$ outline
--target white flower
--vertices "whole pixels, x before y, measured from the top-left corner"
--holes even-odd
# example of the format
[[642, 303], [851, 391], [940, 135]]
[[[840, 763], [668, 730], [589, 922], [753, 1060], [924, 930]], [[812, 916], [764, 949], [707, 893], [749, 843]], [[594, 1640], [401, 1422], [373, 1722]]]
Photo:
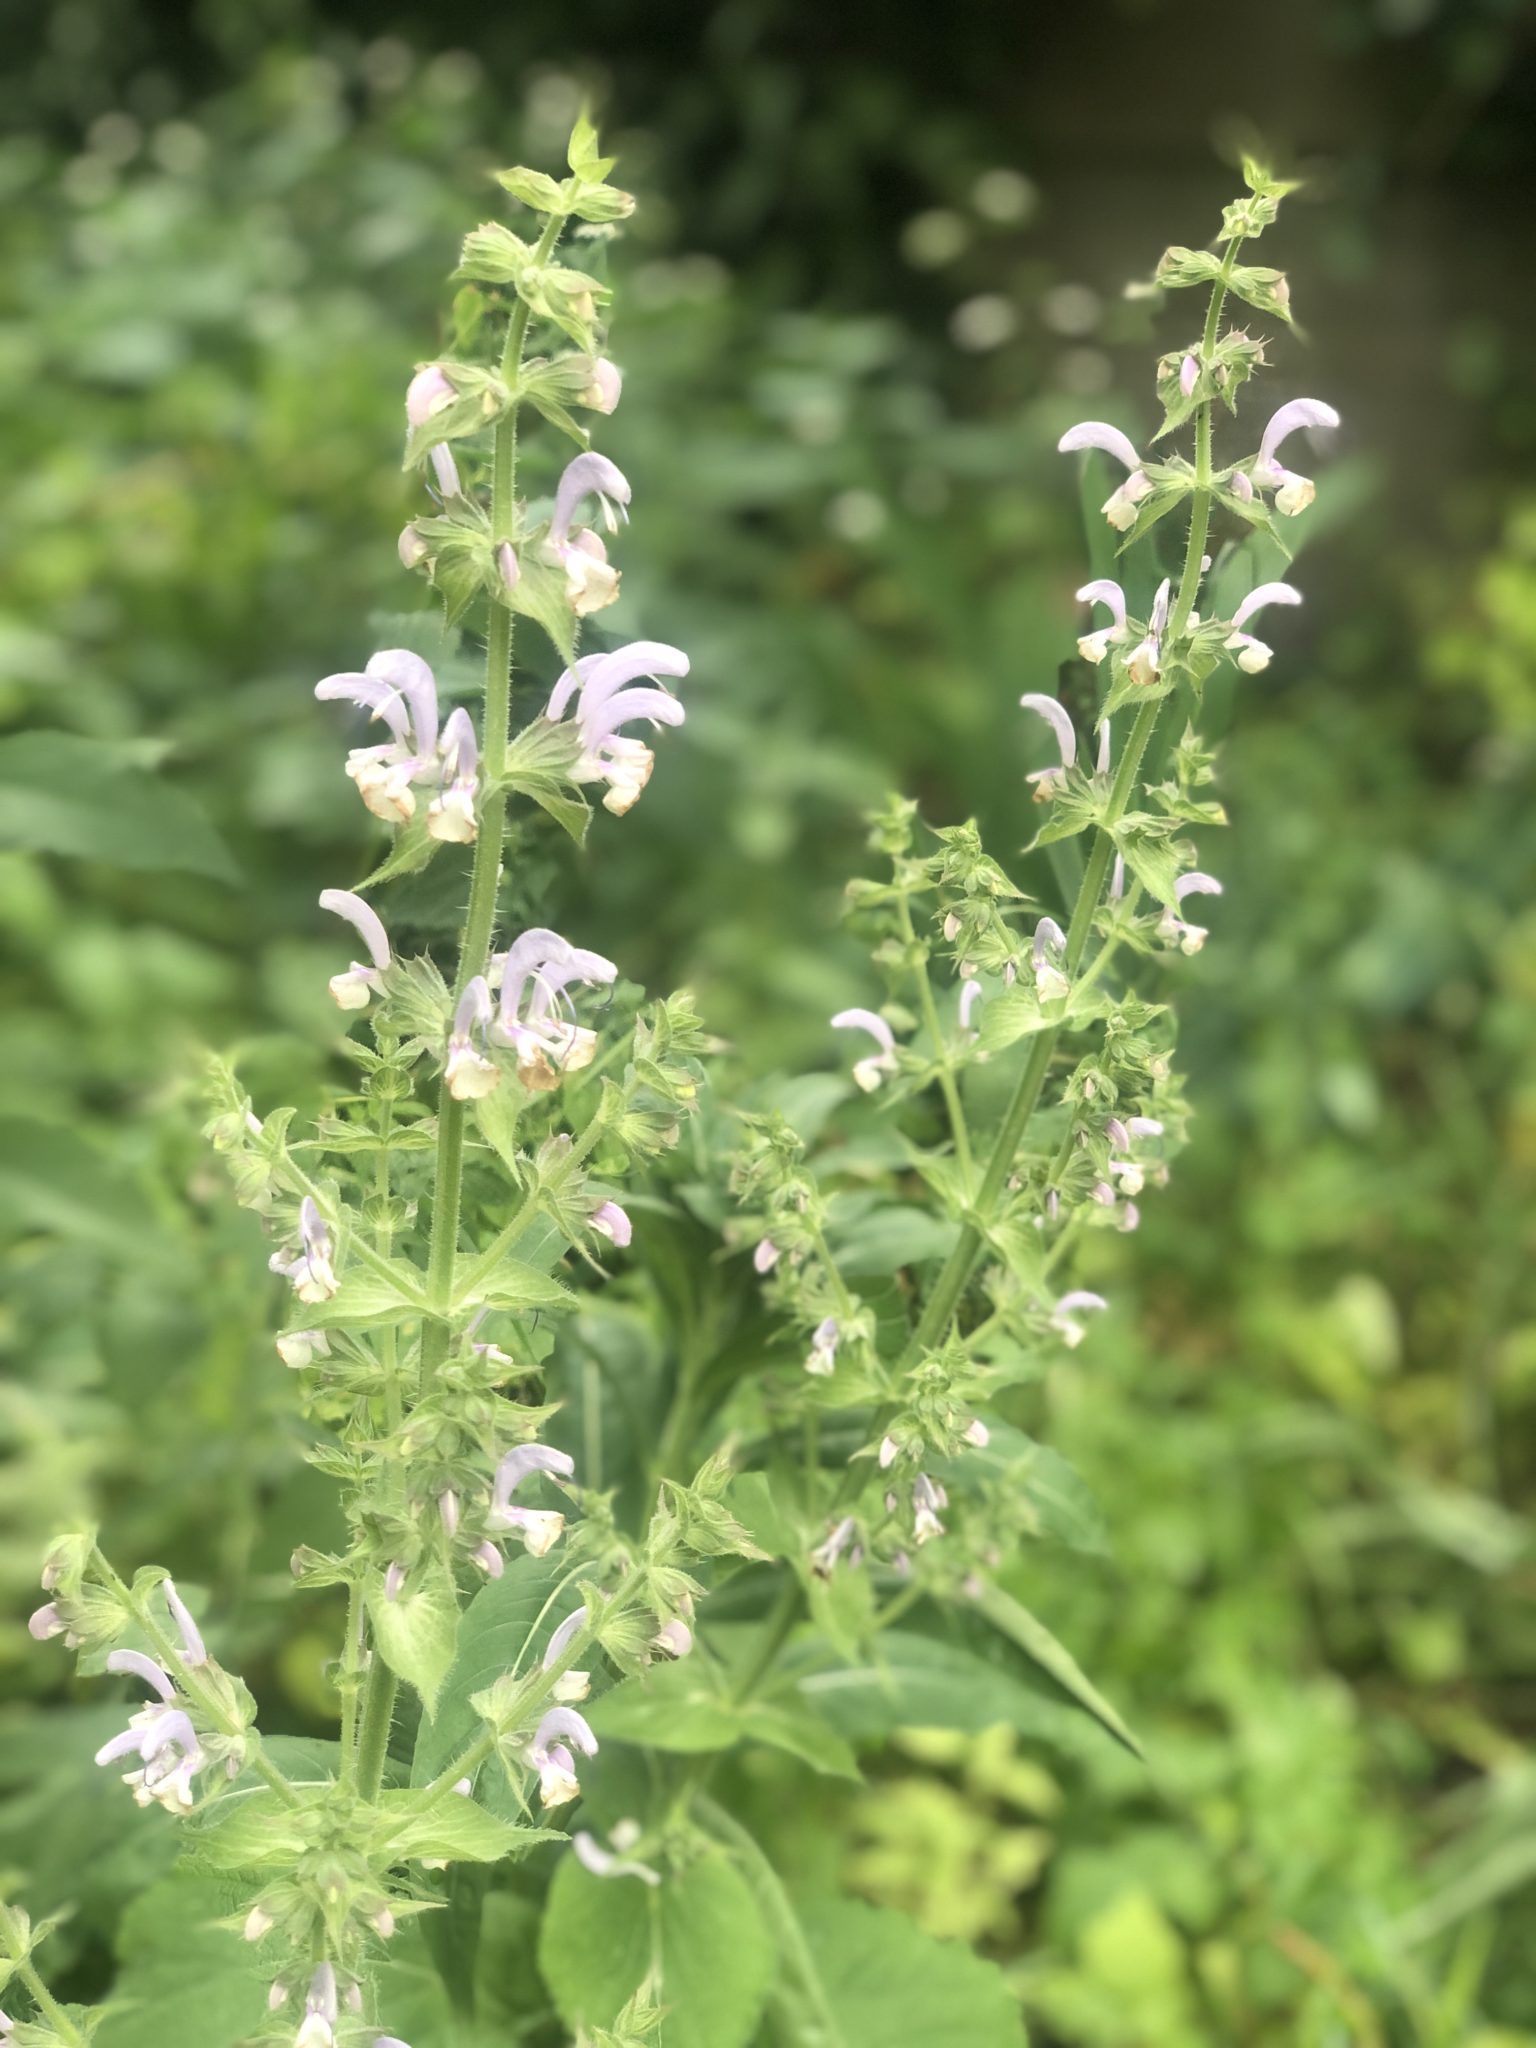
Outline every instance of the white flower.
[[538, 1772], [541, 1802], [547, 1808], [567, 1803], [580, 1793], [572, 1747], [585, 1757], [592, 1758], [598, 1751], [597, 1739], [582, 1716], [569, 1707], [556, 1706], [544, 1714], [527, 1752], [527, 1761]]
[[[524, 932], [491, 966], [500, 983], [499, 1011], [488, 1032], [492, 1042], [515, 1051], [519, 1080], [534, 1093], [556, 1089], [564, 1074], [582, 1069], [593, 1060], [597, 1034], [577, 1024], [569, 985], [610, 985], [617, 978], [617, 965], [592, 951], [575, 946], [549, 928], [536, 927]], [[570, 1016], [559, 1015], [562, 1004]]]
[[1126, 659], [1126, 668], [1133, 681], [1145, 688], [1161, 678], [1161, 643], [1168, 617], [1171, 585], [1169, 579], [1163, 579], [1155, 595], [1146, 636]]
[[914, 1519], [914, 1543], [919, 1547], [932, 1538], [944, 1535], [944, 1526], [939, 1518], [939, 1511], [948, 1505], [947, 1493], [941, 1484], [920, 1471], [913, 1483], [912, 1500]]
[[[1201, 950], [1208, 935], [1207, 929], [1185, 921], [1171, 905], [1165, 908], [1157, 929], [1159, 937], [1166, 942], [1176, 942], [1186, 955], [1193, 955]], [[1174, 887], [1177, 904], [1181, 907], [1186, 897], [1191, 894], [1221, 895], [1222, 887], [1219, 881], [1207, 874], [1197, 871], [1177, 877]]]
[[856, 1062], [852, 1071], [856, 1085], [867, 1093], [876, 1089], [886, 1075], [895, 1072], [897, 1068], [894, 1037], [885, 1020], [870, 1010], [856, 1007], [840, 1011], [829, 1020], [834, 1029], [862, 1029], [875, 1041], [878, 1051]]
[[852, 1516], [846, 1516], [839, 1521], [824, 1542], [811, 1552], [810, 1561], [813, 1570], [819, 1577], [830, 1577], [842, 1553], [855, 1535], [857, 1524]]
[[1112, 622], [1110, 626], [1096, 630], [1079, 638], [1077, 643], [1080, 656], [1095, 666], [1102, 662], [1110, 646], [1123, 641], [1127, 634], [1127, 608], [1122, 586], [1114, 579], [1102, 578], [1091, 581], [1075, 592], [1079, 602], [1102, 605], [1110, 611]]
[[963, 983], [960, 992], [958, 1011], [959, 1028], [964, 1033], [969, 1033], [972, 1029], [972, 1019], [976, 1003], [982, 996], [982, 985], [978, 980], [970, 979]]
[[312, 1198], [305, 1196], [299, 1208], [300, 1246], [296, 1252], [276, 1252], [269, 1259], [269, 1269], [290, 1280], [298, 1299], [307, 1303], [318, 1303], [335, 1296], [339, 1285], [332, 1263], [334, 1250], [331, 1236]]
[[1033, 711], [1050, 726], [1058, 746], [1061, 763], [1032, 771], [1026, 775], [1026, 781], [1036, 785], [1037, 800], [1042, 800], [1052, 794], [1065, 783], [1067, 772], [1075, 765], [1077, 744], [1075, 728], [1064, 706], [1055, 698], [1039, 693], [1026, 693], [1019, 699], [1021, 707]]
[[766, 1275], [776, 1266], [781, 1255], [780, 1247], [770, 1238], [765, 1237], [759, 1240], [754, 1250], [753, 1259], [754, 1270], [760, 1275]]
[[460, 1101], [479, 1099], [492, 1093], [500, 1081], [500, 1070], [482, 1049], [494, 1010], [486, 977], [477, 975], [467, 984], [457, 1006], [444, 1060], [444, 1081], [450, 1095]]
[[686, 654], [663, 643], [641, 641], [600, 655], [584, 656], [559, 677], [546, 708], [547, 718], [560, 720], [574, 696], [577, 700], [574, 718], [581, 751], [572, 775], [577, 782], [606, 782], [609, 786], [602, 803], [612, 814], [623, 815], [632, 808], [649, 781], [654, 762], [651, 750], [641, 742], [623, 737], [620, 728], [635, 719], [647, 719], [654, 725], [680, 726], [686, 719], [683, 704], [662, 689], [626, 688], [640, 677], [687, 677], [690, 665]]
[[1057, 1333], [1070, 1348], [1077, 1348], [1086, 1333], [1084, 1326], [1076, 1318], [1085, 1311], [1101, 1312], [1108, 1308], [1108, 1303], [1102, 1295], [1086, 1290], [1074, 1290], [1063, 1295], [1055, 1302], [1047, 1318], [1049, 1327]]
[[1118, 531], [1127, 531], [1136, 521], [1138, 504], [1153, 490], [1151, 482], [1142, 469], [1141, 459], [1130, 440], [1123, 432], [1103, 422], [1090, 421], [1078, 424], [1067, 431], [1057, 444], [1059, 452], [1073, 452], [1090, 448], [1102, 450], [1124, 465], [1128, 473], [1124, 481], [1104, 504], [1102, 510], [1110, 525]]
[[364, 899], [352, 892], [332, 889], [322, 891], [318, 900], [320, 907], [346, 919], [362, 938], [373, 963], [371, 967], [354, 961], [346, 973], [331, 977], [328, 990], [338, 1006], [345, 1010], [364, 1009], [392, 961], [387, 932], [375, 911]]
[[1296, 516], [1314, 501], [1316, 488], [1311, 479], [1284, 468], [1276, 459], [1276, 450], [1291, 433], [1302, 428], [1336, 429], [1340, 423], [1338, 411], [1324, 402], [1306, 398], [1294, 400], [1279, 408], [1266, 425], [1257, 457], [1250, 470], [1252, 484], [1275, 490], [1275, 510], [1286, 516]]
[[388, 823], [402, 824], [413, 818], [417, 801], [411, 784], [434, 763], [439, 716], [435, 678], [427, 663], [408, 649], [389, 649], [372, 655], [363, 672], [343, 672], [325, 678], [315, 687], [315, 696], [322, 701], [347, 700], [364, 707], [389, 728], [394, 738], [381, 745], [352, 750], [346, 762], [346, 773], [353, 779], [368, 810]]
[[[603, 1878], [635, 1877], [653, 1888], [661, 1883], [660, 1874], [650, 1866], [606, 1850], [589, 1831], [577, 1830], [572, 1834], [572, 1849], [578, 1860], [593, 1875]], [[625, 1823], [621, 1823], [610, 1833], [609, 1840], [618, 1846]]]
[[591, 450], [574, 458], [563, 473], [558, 486], [548, 534], [548, 550], [567, 575], [566, 594], [577, 616], [585, 616], [609, 605], [618, 597], [620, 574], [609, 565], [602, 537], [589, 528], [570, 529], [577, 508], [589, 495], [597, 497], [608, 532], [615, 532], [620, 518], [626, 518], [631, 491], [627, 480], [612, 462]]
[[478, 751], [473, 721], [462, 706], [452, 711], [444, 726], [437, 751], [440, 785], [428, 808], [427, 833], [441, 842], [472, 843], [477, 835], [476, 800], [478, 792]]
[[589, 1218], [590, 1227], [613, 1242], [619, 1248], [627, 1248], [632, 1240], [632, 1224], [627, 1212], [616, 1202], [607, 1199], [595, 1209]]
[[1226, 649], [1236, 651], [1238, 666], [1247, 673], [1259, 673], [1268, 666], [1273, 651], [1267, 644], [1241, 630], [1248, 619], [1260, 610], [1272, 604], [1297, 605], [1303, 602], [1301, 593], [1287, 583], [1275, 582], [1259, 586], [1241, 601], [1233, 615], [1231, 635], [1223, 642]]
[[318, 1357], [329, 1356], [330, 1347], [327, 1333], [322, 1330], [283, 1331], [275, 1338], [275, 1345], [282, 1363], [292, 1369], [301, 1369], [309, 1366]]
[[622, 388], [622, 375], [612, 361], [601, 357], [593, 360], [590, 381], [581, 396], [580, 402], [592, 409], [605, 414], [612, 414], [620, 399]]
[[106, 1668], [113, 1673], [131, 1673], [150, 1685], [158, 1698], [131, 1715], [128, 1728], [96, 1751], [95, 1762], [102, 1767], [133, 1753], [140, 1758], [142, 1767], [123, 1776], [139, 1806], [157, 1803], [176, 1815], [189, 1812], [195, 1803], [194, 1778], [207, 1762], [190, 1719], [178, 1703], [172, 1677], [153, 1660], [134, 1650], [113, 1650], [107, 1657]]
[[840, 1340], [840, 1327], [835, 1317], [827, 1316], [820, 1322], [813, 1333], [811, 1348], [804, 1362], [804, 1369], [814, 1376], [830, 1376], [835, 1368], [836, 1356]]
[[1032, 944], [1032, 962], [1037, 998], [1041, 1003], [1059, 1000], [1069, 992], [1070, 982], [1064, 968], [1067, 943], [1066, 935], [1052, 917], [1044, 916], [1037, 924]]

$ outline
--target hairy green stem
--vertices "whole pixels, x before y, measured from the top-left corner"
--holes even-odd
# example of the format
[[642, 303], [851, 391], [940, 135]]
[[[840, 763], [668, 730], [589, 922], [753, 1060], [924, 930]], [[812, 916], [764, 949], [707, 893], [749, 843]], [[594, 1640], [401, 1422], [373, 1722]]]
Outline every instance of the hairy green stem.
[[964, 1191], [968, 1198], [974, 1182], [974, 1168], [968, 1127], [960, 1097], [946, 1039], [941, 1027], [929, 972], [926, 948], [920, 946], [912, 920], [909, 897], [904, 891], [899, 898], [899, 913], [904, 937], [913, 956], [921, 1010], [933, 1050], [941, 1091], [944, 1098]]
[[15, 1974], [33, 1998], [39, 2013], [60, 2040], [75, 2048], [85, 2048], [86, 2035], [78, 2028], [51, 1993], [28, 1957], [15, 1962]]

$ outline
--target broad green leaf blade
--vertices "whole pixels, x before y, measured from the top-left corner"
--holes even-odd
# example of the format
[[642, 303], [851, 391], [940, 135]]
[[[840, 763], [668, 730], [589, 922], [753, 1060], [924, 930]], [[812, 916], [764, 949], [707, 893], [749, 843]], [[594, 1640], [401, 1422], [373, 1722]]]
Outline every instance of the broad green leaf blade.
[[570, 1571], [557, 1554], [539, 1560], [526, 1554], [509, 1559], [503, 1577], [482, 1587], [462, 1613], [454, 1662], [441, 1688], [435, 1718], [419, 1727], [412, 1769], [412, 1783], [420, 1787], [436, 1777], [481, 1730], [482, 1725], [469, 1700], [503, 1675], [537, 1655], [558, 1621], [578, 1603], [574, 1590], [564, 1595], [558, 1591]]
[[807, 1949], [818, 1974], [824, 1999], [839, 2033], [839, 2048], [1025, 2048], [1026, 2034], [1020, 2009], [1000, 1969], [958, 1944], [934, 1940], [901, 1913], [839, 1898], [802, 1909], [799, 1915]]
[[95, 2048], [231, 2048], [261, 2030], [266, 2020], [270, 1959], [226, 1929], [211, 1924], [244, 1904], [246, 1888], [179, 1874], [149, 1887], [128, 1909], [118, 1930], [117, 1947], [123, 1964], [113, 1986], [111, 2002], [95, 2039]]
[[1088, 1713], [1138, 1758], [1145, 1758], [1142, 1746], [1110, 1704], [1085, 1675], [1073, 1657], [1045, 1625], [1000, 1587], [984, 1582], [973, 1603], [979, 1612], [1021, 1649]]
[[712, 1684], [707, 1669], [697, 1668], [691, 1659], [656, 1667], [611, 1689], [587, 1714], [596, 1734], [679, 1754], [707, 1753], [731, 1748], [745, 1733], [739, 1709]]
[[427, 1720], [434, 1718], [440, 1690], [454, 1662], [460, 1615], [457, 1595], [451, 1575], [439, 1564], [392, 1600], [385, 1597], [381, 1580], [371, 1582], [365, 1596], [378, 1652], [393, 1671], [419, 1693]]
[[524, 1854], [544, 1842], [561, 1839], [560, 1831], [520, 1826], [495, 1816], [474, 1800], [451, 1793], [429, 1801], [420, 1791], [398, 1791], [381, 1796], [378, 1818], [378, 1837], [382, 1852], [400, 1860], [430, 1858], [493, 1864], [509, 1856]]
[[742, 1710], [743, 1729], [747, 1738], [777, 1748], [800, 1759], [819, 1774], [859, 1781], [862, 1777], [853, 1751], [847, 1740], [803, 1708], [771, 1702], [753, 1702]]
[[609, 2025], [650, 1969], [657, 1971], [657, 1999], [668, 2009], [663, 2034], [666, 2048], [745, 2048], [754, 2038], [774, 1970], [775, 1951], [752, 1891], [722, 1852], [711, 1852], [653, 1889], [636, 1879], [597, 1879], [570, 1857], [562, 1860], [552, 1885], [539, 1948], [540, 1967], [561, 2015], [570, 2027]]
[[48, 1232], [76, 1242], [92, 1244], [140, 1264], [169, 1265], [177, 1255], [172, 1239], [158, 1235], [145, 1191], [103, 1150], [65, 1127], [22, 1116], [0, 1117], [0, 1234]]
[[227, 847], [199, 808], [188, 796], [141, 765], [131, 747], [58, 731], [38, 731], [0, 739], [0, 846], [79, 857], [119, 868], [187, 871], [233, 883], [240, 874]]

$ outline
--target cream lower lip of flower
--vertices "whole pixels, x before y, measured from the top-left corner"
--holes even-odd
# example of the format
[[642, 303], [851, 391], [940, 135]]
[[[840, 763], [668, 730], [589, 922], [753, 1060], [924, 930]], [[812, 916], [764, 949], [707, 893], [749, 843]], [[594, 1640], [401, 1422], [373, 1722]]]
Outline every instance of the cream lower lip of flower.
[[874, 1039], [878, 1050], [855, 1063], [852, 1072], [855, 1083], [863, 1091], [870, 1092], [877, 1088], [885, 1076], [898, 1070], [894, 1037], [887, 1022], [876, 1013], [864, 1008], [854, 1007], [836, 1013], [829, 1021], [834, 1029], [860, 1029]]
[[1106, 453], [1122, 464], [1128, 472], [1124, 481], [1101, 508], [1110, 525], [1118, 531], [1127, 531], [1136, 521], [1138, 504], [1151, 492], [1152, 486], [1142, 467], [1142, 460], [1129, 438], [1120, 430], [1104, 422], [1090, 421], [1080, 423], [1067, 431], [1057, 443], [1059, 453], [1096, 449]]
[[1330, 404], [1302, 397], [1280, 407], [1270, 419], [1262, 436], [1260, 450], [1248, 472], [1252, 484], [1275, 491], [1275, 510], [1286, 516], [1295, 516], [1312, 503], [1316, 495], [1313, 480], [1287, 469], [1276, 459], [1278, 448], [1291, 433], [1301, 429], [1337, 429], [1341, 416]]
[[627, 480], [610, 460], [589, 450], [568, 464], [558, 484], [548, 535], [549, 551], [567, 574], [566, 595], [578, 617], [589, 615], [614, 602], [619, 593], [620, 574], [610, 566], [602, 536], [589, 528], [570, 529], [579, 505], [589, 496], [596, 496], [608, 533], [614, 533], [621, 518], [626, 518], [631, 491]]
[[1052, 793], [1065, 782], [1067, 772], [1075, 765], [1078, 740], [1074, 725], [1064, 706], [1055, 698], [1039, 693], [1025, 693], [1019, 700], [1021, 707], [1034, 712], [1049, 725], [1058, 745], [1060, 766], [1052, 765], [1029, 772], [1025, 779], [1036, 786], [1038, 796], [1044, 797]]
[[349, 891], [331, 889], [320, 892], [319, 907], [348, 920], [363, 940], [372, 962], [370, 967], [354, 961], [346, 972], [330, 978], [329, 989], [333, 999], [344, 1010], [364, 1009], [391, 963], [391, 951], [386, 931], [375, 911], [361, 896]]
[[382, 745], [352, 750], [345, 771], [353, 779], [367, 808], [388, 823], [406, 823], [415, 815], [416, 801], [412, 783], [434, 763], [438, 733], [438, 709], [435, 676], [427, 663], [408, 649], [389, 649], [372, 655], [362, 672], [343, 672], [321, 679], [314, 691], [320, 701], [349, 701], [360, 705], [389, 726], [394, 739]]
[[1093, 631], [1079, 638], [1077, 644], [1080, 656], [1095, 666], [1103, 661], [1111, 645], [1117, 644], [1127, 637], [1127, 606], [1122, 586], [1114, 579], [1100, 578], [1085, 584], [1075, 594], [1078, 602], [1102, 606], [1110, 611], [1112, 622], [1110, 626]]
[[621, 727], [641, 717], [656, 725], [680, 726], [685, 720], [684, 706], [664, 690], [628, 688], [640, 678], [685, 678], [691, 669], [687, 655], [664, 643], [642, 641], [599, 655], [583, 657], [559, 677], [545, 711], [550, 720], [560, 720], [575, 697], [574, 720], [581, 750], [573, 772], [575, 780], [607, 783], [603, 806], [615, 815], [624, 815], [636, 802], [650, 779], [655, 757], [643, 743], [622, 737]]
[[477, 835], [476, 802], [478, 791], [478, 749], [473, 722], [467, 710], [458, 706], [446, 720], [437, 751], [441, 786], [428, 805], [427, 830], [430, 836], [444, 842], [472, 843]]
[[1268, 606], [1276, 604], [1294, 606], [1303, 603], [1302, 593], [1284, 582], [1273, 582], [1259, 586], [1240, 602], [1233, 615], [1231, 633], [1222, 644], [1236, 654], [1238, 666], [1247, 673], [1260, 673], [1269, 665], [1273, 650], [1259, 639], [1241, 630], [1249, 618]]
[[[538, 1558], [547, 1554], [561, 1538], [566, 1520], [559, 1511], [524, 1508], [512, 1501], [512, 1495], [524, 1480], [538, 1472], [557, 1480], [569, 1479], [574, 1473], [574, 1462], [567, 1453], [545, 1445], [531, 1443], [515, 1447], [504, 1455], [497, 1466], [491, 1504], [485, 1516], [485, 1526], [491, 1535], [517, 1534], [530, 1554]], [[494, 1576], [500, 1574], [488, 1565]]]
[[482, 1050], [494, 1011], [486, 977], [475, 976], [466, 986], [456, 1008], [452, 1027], [448, 1040], [443, 1069], [445, 1085], [455, 1100], [474, 1100], [491, 1094], [500, 1081], [499, 1068]]
[[1135, 684], [1145, 687], [1161, 678], [1161, 644], [1167, 622], [1172, 582], [1165, 578], [1156, 592], [1145, 638], [1126, 658], [1126, 668]]
[[299, 1301], [318, 1303], [334, 1296], [340, 1286], [333, 1267], [334, 1247], [330, 1232], [311, 1197], [304, 1196], [299, 1212], [300, 1246], [296, 1252], [276, 1252], [269, 1259], [269, 1269], [290, 1280]]

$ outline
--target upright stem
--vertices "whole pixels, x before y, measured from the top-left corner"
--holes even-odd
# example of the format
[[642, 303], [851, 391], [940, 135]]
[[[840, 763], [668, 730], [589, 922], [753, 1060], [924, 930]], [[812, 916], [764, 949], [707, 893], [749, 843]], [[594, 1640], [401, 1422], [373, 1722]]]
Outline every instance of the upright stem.
[[920, 949], [912, 919], [909, 899], [904, 892], [899, 899], [899, 911], [904, 939], [915, 955], [914, 969], [924, 1021], [930, 1040], [947, 1111], [963, 1188], [968, 1197], [974, 1181], [974, 1168], [968, 1128], [944, 1034], [940, 1023], [928, 968], [926, 949]]
[[85, 2037], [52, 1995], [29, 1959], [23, 1959], [15, 1965], [15, 1974], [25, 1986], [36, 2004], [38, 2012], [61, 2041], [71, 2044], [71, 2048], [84, 2048]]

